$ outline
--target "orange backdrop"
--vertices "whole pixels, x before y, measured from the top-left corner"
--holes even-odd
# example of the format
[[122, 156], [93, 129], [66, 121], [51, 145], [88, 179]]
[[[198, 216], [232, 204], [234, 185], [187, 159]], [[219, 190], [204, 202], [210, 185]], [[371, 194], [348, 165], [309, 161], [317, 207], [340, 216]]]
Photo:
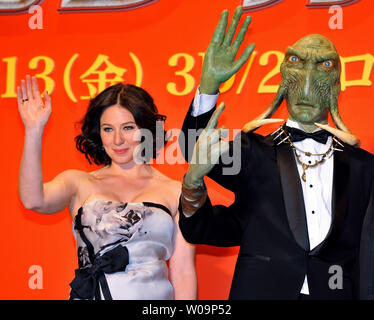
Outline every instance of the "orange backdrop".
[[[0, 118], [3, 137], [1, 148], [1, 229], [0, 299], [66, 299], [69, 295], [69, 283], [73, 277], [77, 262], [75, 242], [72, 233], [72, 220], [67, 210], [54, 215], [42, 215], [25, 209], [18, 197], [18, 171], [23, 146], [24, 130], [17, 108], [14, 90], [27, 73], [38, 76], [41, 89], [52, 93], [53, 112], [44, 132], [42, 160], [44, 180], [48, 181], [64, 169], [94, 170], [75, 149], [74, 138], [78, 131], [75, 125], [81, 118], [88, 104], [88, 97], [117, 80], [140, 85], [152, 94], [161, 114], [167, 114], [166, 129], [180, 128], [186, 112], [199, 82], [203, 55], [222, 10], [226, 8], [230, 10], [230, 17], [241, 0], [162, 0], [151, 2], [146, 6], [130, 10], [109, 12], [58, 12], [59, 0], [49, 0], [42, 3], [43, 29], [30, 29], [29, 23], [32, 13], [4, 14], [0, 17], [0, 40], [2, 44], [0, 60]], [[240, 70], [235, 79], [226, 83], [219, 101], [226, 101], [226, 109], [219, 121], [230, 128], [241, 128], [243, 124], [261, 113], [271, 101], [280, 79], [278, 71], [282, 55], [287, 46], [309, 33], [319, 33], [325, 35], [335, 43], [343, 61], [342, 92], [339, 101], [340, 112], [345, 122], [361, 139], [363, 148], [374, 153], [372, 68], [374, 61], [374, 1], [362, 0], [343, 8], [343, 28], [332, 30], [328, 25], [333, 16], [328, 9], [307, 8], [305, 0], [284, 0], [270, 7], [249, 13], [254, 18], [245, 42], [255, 42], [256, 48], [251, 60]], [[218, 248], [201, 245], [197, 247], [196, 265], [198, 274], [200, 299], [227, 299], [238, 248]], [[214, 203], [231, 204], [234, 195], [208, 180], [209, 191]], [[158, 164], [157, 168], [172, 178], [181, 180], [187, 164]], [[29, 282], [35, 271], [32, 266], [39, 266], [43, 273], [42, 288], [33, 289]], [[286, 117], [286, 111], [283, 105], [275, 117]], [[261, 128], [260, 133], [267, 133], [277, 127]]]

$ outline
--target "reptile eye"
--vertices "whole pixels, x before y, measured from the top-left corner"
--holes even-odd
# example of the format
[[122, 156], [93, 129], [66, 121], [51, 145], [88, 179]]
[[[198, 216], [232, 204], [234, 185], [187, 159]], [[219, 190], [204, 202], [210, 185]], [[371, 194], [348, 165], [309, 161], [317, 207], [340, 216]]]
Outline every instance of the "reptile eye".
[[297, 56], [293, 55], [291, 55], [288, 59], [288, 61], [295, 63], [295, 62], [299, 62], [300, 60]]
[[322, 63], [324, 67], [328, 68], [332, 68], [334, 64], [332, 60], [327, 60]]

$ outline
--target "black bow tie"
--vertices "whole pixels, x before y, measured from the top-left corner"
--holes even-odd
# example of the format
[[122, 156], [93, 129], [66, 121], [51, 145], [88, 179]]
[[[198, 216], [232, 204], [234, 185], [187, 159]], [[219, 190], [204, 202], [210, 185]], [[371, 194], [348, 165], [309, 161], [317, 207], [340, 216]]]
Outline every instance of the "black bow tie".
[[299, 129], [291, 127], [285, 126], [285, 130], [289, 133], [291, 141], [294, 142], [301, 141], [305, 139], [310, 138], [314, 140], [319, 143], [326, 144], [328, 137], [332, 135], [332, 134], [325, 130], [320, 130], [312, 133], [308, 133]]

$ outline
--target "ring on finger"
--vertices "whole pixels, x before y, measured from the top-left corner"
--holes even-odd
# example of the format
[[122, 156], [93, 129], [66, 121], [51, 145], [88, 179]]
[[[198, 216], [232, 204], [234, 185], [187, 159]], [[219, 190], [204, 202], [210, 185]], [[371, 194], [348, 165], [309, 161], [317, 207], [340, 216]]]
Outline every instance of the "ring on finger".
[[26, 99], [22, 99], [23, 104], [24, 102], [29, 100], [27, 97]]

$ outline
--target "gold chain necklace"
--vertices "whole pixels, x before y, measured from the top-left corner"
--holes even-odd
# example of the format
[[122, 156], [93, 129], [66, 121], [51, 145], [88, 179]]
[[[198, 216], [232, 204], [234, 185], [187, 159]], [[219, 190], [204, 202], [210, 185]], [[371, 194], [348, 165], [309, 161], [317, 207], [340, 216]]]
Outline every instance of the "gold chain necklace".
[[331, 157], [334, 152], [331, 148], [324, 154], [323, 154], [320, 160], [316, 160], [313, 164], [307, 164], [301, 161], [300, 158], [300, 154], [297, 154], [296, 150], [294, 149], [293, 148], [296, 158], [297, 162], [302, 166], [303, 171], [302, 176], [301, 175], [303, 181], [306, 182], [306, 170], [309, 168], [314, 167], [318, 165], [323, 162], [326, 158], [329, 152], [332, 150], [330, 157]]
[[[334, 151], [343, 151], [343, 150], [336, 148], [337, 144], [343, 146], [334, 136], [328, 149], [325, 153], [313, 153], [302, 150], [294, 145], [291, 140], [289, 135], [284, 129], [282, 125], [281, 127], [270, 135], [273, 135], [280, 131], [280, 133], [272, 140], [275, 140], [280, 137], [282, 140], [276, 145], [286, 142], [291, 146], [296, 157], [297, 162], [302, 166], [303, 172], [301, 177], [304, 182], [306, 182], [306, 171], [308, 168], [315, 167], [324, 161], [329, 154], [329, 159], [333, 155]], [[295, 151], [303, 152], [302, 153], [309, 157], [312, 156], [321, 156], [320, 160], [316, 160], [313, 164], [306, 164], [300, 160], [301, 154], [299, 154]], [[286, 137], [282, 138], [282, 135]]]

